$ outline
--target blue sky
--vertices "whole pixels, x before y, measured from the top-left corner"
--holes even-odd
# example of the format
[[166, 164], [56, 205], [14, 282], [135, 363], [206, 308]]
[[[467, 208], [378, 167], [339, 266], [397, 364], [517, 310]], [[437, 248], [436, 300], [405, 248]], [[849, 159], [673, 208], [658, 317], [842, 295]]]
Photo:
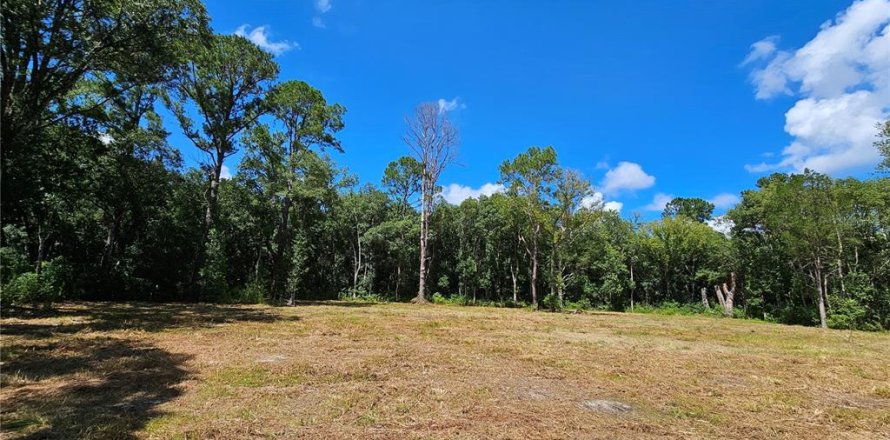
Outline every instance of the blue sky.
[[[752, 187], [758, 177], [774, 171], [794, 171], [807, 166], [838, 176], [870, 176], [878, 157], [870, 145], [875, 121], [890, 116], [890, 0], [836, 1], [699, 0], [612, 2], [560, 1], [388, 1], [352, 0], [206, 1], [216, 33], [241, 33], [276, 54], [283, 79], [301, 79], [320, 89], [330, 102], [342, 103], [348, 110], [340, 137], [346, 152], [332, 156], [366, 182], [378, 182], [387, 163], [409, 152], [401, 140], [405, 116], [421, 101], [439, 101], [461, 130], [460, 163], [446, 171], [441, 180], [448, 201], [497, 190], [498, 165], [533, 145], [554, 145], [562, 164], [585, 173], [612, 208], [627, 216], [635, 212], [651, 218], [671, 195], [715, 199], [721, 213], [741, 190]], [[171, 141], [182, 150], [189, 165], [201, 157], [168, 118]], [[234, 173], [240, 154], [225, 163]]]

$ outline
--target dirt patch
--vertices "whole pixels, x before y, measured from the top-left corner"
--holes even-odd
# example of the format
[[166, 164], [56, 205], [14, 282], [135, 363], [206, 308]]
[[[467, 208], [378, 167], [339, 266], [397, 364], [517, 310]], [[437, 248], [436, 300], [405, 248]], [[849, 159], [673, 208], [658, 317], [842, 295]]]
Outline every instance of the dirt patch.
[[288, 358], [282, 355], [270, 355], [268, 356], [264, 356], [257, 359], [256, 362], [261, 363], [279, 363], [284, 360]]
[[588, 410], [601, 413], [611, 413], [609, 414], [626, 413], [630, 412], [634, 409], [630, 405], [613, 400], [608, 400], [597, 399], [593, 400], [587, 400], [581, 403], [582, 407]]

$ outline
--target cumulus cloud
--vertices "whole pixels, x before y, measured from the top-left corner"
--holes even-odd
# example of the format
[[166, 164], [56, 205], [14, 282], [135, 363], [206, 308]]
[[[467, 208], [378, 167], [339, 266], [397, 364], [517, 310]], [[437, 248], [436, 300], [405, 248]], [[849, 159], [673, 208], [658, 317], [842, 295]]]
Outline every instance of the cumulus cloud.
[[609, 201], [604, 203], [603, 208], [606, 211], [610, 211], [618, 213], [620, 213], [622, 208], [623, 208], [623, 203], [616, 201]]
[[503, 185], [494, 183], [486, 183], [478, 188], [474, 188], [454, 183], [443, 188], [442, 195], [446, 202], [454, 205], [458, 205], [468, 198], [478, 198], [481, 196], [490, 196], [496, 193], [504, 192], [505, 188]]
[[439, 108], [439, 113], [452, 111], [460, 109], [465, 109], [466, 105], [456, 96], [454, 99], [448, 100], [442, 98], [438, 99], [437, 103]]
[[733, 206], [738, 203], [740, 199], [737, 195], [730, 193], [722, 193], [713, 197], [708, 200], [710, 203], [714, 204], [716, 208], [721, 209], [729, 208]]
[[317, 17], [313, 17], [312, 21], [312, 25], [315, 27], [319, 28], [324, 29], [327, 27], [321, 17], [315, 16]]
[[606, 174], [600, 186], [605, 194], [615, 194], [624, 190], [632, 191], [652, 187], [655, 183], [655, 177], [646, 173], [639, 164], [631, 162], [622, 161], [615, 167], [606, 172]]
[[837, 174], [873, 166], [879, 161], [879, 155], [873, 145], [877, 122], [890, 118], [890, 0], [861, 0], [855, 2], [832, 21], [826, 22], [814, 38], [796, 50], [781, 50], [777, 48], [778, 37], [772, 36], [753, 44], [743, 65], [752, 65], [751, 79], [757, 99], [765, 99], [784, 94], [799, 98], [785, 114], [785, 131], [794, 138], [783, 150], [780, 161], [746, 165], [749, 172], [782, 171], [800, 171], [806, 168], [831, 174]]
[[776, 35], [765, 38], [751, 45], [751, 50], [741, 65], [746, 65], [753, 62], [768, 58], [776, 52], [777, 48], [777, 43], [779, 40], [779, 36]]
[[251, 29], [251, 25], [245, 24], [240, 26], [236, 29], [235, 34], [244, 37], [248, 39], [259, 47], [275, 55], [279, 55], [291, 49], [299, 48], [298, 44], [284, 40], [276, 42], [271, 41], [268, 26], [261, 26]]
[[705, 223], [714, 230], [726, 236], [729, 235], [731, 230], [735, 225], [733, 221], [729, 219], [724, 216], [719, 216], [712, 219], [706, 221]]
[[674, 195], [662, 193], [658, 193], [654, 195], [652, 202], [642, 208], [648, 211], [663, 211], [665, 207], [670, 201], [674, 199]]
[[584, 197], [581, 201], [581, 207], [588, 209], [595, 209], [600, 208], [606, 211], [613, 211], [619, 214], [623, 206], [623, 203], [616, 201], [605, 201], [605, 195], [601, 192], [595, 192], [592, 196]]

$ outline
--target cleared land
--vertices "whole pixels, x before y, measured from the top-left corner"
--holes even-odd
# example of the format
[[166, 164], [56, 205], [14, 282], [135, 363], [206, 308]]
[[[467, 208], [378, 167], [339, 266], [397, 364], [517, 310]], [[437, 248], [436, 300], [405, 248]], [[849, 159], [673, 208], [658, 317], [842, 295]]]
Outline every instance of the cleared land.
[[575, 315], [531, 312], [526, 310], [395, 304], [323, 303], [288, 307], [85, 303], [64, 305], [52, 312], [34, 311], [2, 319], [2, 438], [661, 438], [890, 438], [890, 335], [813, 329], [716, 318], [601, 313]]

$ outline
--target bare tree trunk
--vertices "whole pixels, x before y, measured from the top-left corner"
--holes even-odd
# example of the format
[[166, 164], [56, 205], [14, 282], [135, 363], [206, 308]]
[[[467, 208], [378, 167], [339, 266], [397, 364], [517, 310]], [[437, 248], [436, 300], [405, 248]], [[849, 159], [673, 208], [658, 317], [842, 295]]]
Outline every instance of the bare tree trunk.
[[714, 285], [714, 290], [720, 304], [721, 308], [726, 309], [726, 302], [722, 291], [719, 285]]
[[362, 265], [362, 247], [361, 238], [358, 231], [358, 228], [356, 228], [356, 239], [357, 247], [353, 247], [354, 266], [353, 275], [353, 280], [352, 297], [356, 299], [357, 293], [357, 286], [358, 280]]
[[427, 270], [426, 265], [427, 255], [428, 225], [428, 211], [427, 199], [429, 195], [430, 188], [428, 188], [427, 178], [425, 176], [422, 183], [421, 222], [420, 234], [419, 267], [419, 281], [418, 292], [416, 296], [412, 301], [414, 303], [424, 303], [428, 302], [425, 297], [426, 275]]
[[46, 256], [48, 245], [49, 238], [52, 234], [43, 232], [43, 227], [38, 224], [38, 247], [36, 260], [35, 267], [35, 273], [39, 275], [42, 270], [42, 264]]
[[514, 266], [511, 261], [510, 268], [511, 277], [512, 285], [512, 292], [513, 302], [516, 303], [518, 302], [518, 285], [517, 272], [518, 268]]
[[531, 283], [530, 288], [532, 299], [532, 304], [533, 308], [537, 309], [538, 305], [536, 286], [537, 282], [537, 276], [538, 264], [537, 257], [536, 255], [532, 257], [532, 262]]
[[837, 271], [842, 293], [844, 297], [847, 297], [847, 293], [844, 280], [843, 265], [842, 261], [844, 250], [842, 238], [838, 227], [836, 222], [835, 227], [837, 239], [838, 247], [838, 254], [836, 262], [837, 264]]
[[724, 297], [724, 316], [732, 317], [734, 313], [734, 289], [728, 289], [726, 282], [722, 286]]
[[715, 293], [717, 291], [718, 299], [723, 307], [725, 316], [732, 317], [734, 314], [734, 299], [737, 288], [736, 276], [735, 272], [731, 272], [731, 283], [728, 287], [727, 283], [722, 283], [722, 293], [720, 286], [715, 286]]
[[395, 290], [396, 297], [397, 301], [400, 297], [400, 293], [399, 295], [400, 290], [401, 272], [401, 264], [400, 262], [397, 266], [397, 274]]
[[634, 295], [636, 284], [635, 286], [634, 271], [634, 266], [632, 263], [630, 266], [630, 280], [631, 284], [630, 299], [631, 312], [635, 311], [634, 310]]
[[417, 303], [426, 303], [425, 291], [427, 271], [427, 262], [429, 227], [429, 219], [433, 206], [433, 199], [437, 181], [448, 164], [455, 160], [457, 153], [458, 134], [457, 130], [448, 120], [445, 112], [435, 103], [424, 103], [417, 107], [412, 118], [406, 117], [406, 123], [407, 127], [404, 140], [422, 166], [421, 185], [421, 196], [420, 269], [418, 291], [417, 296], [411, 301]]
[[707, 297], [707, 288], [702, 286], [701, 291], [701, 299], [702, 303], [706, 310], [710, 310], [710, 306]]
[[817, 263], [813, 270], [811, 275], [817, 290], [817, 301], [820, 320], [820, 328], [827, 328], [827, 321], [825, 299], [822, 276], [821, 267], [819, 267], [819, 259], [817, 258]]
[[538, 299], [536, 285], [537, 287], [538, 267], [538, 238], [540, 230], [540, 226], [536, 225], [532, 235], [532, 245], [529, 251], [532, 262], [531, 268], [530, 285], [530, 290], [532, 298], [532, 307], [537, 310], [538, 306]]
[[111, 271], [112, 266], [111, 261], [114, 255], [114, 250], [117, 246], [117, 240], [120, 228], [121, 217], [123, 214], [120, 209], [115, 209], [113, 213], [112, 212], [111, 224], [108, 228], [108, 232], [106, 238], [101, 259], [100, 260], [100, 267], [107, 273]]

